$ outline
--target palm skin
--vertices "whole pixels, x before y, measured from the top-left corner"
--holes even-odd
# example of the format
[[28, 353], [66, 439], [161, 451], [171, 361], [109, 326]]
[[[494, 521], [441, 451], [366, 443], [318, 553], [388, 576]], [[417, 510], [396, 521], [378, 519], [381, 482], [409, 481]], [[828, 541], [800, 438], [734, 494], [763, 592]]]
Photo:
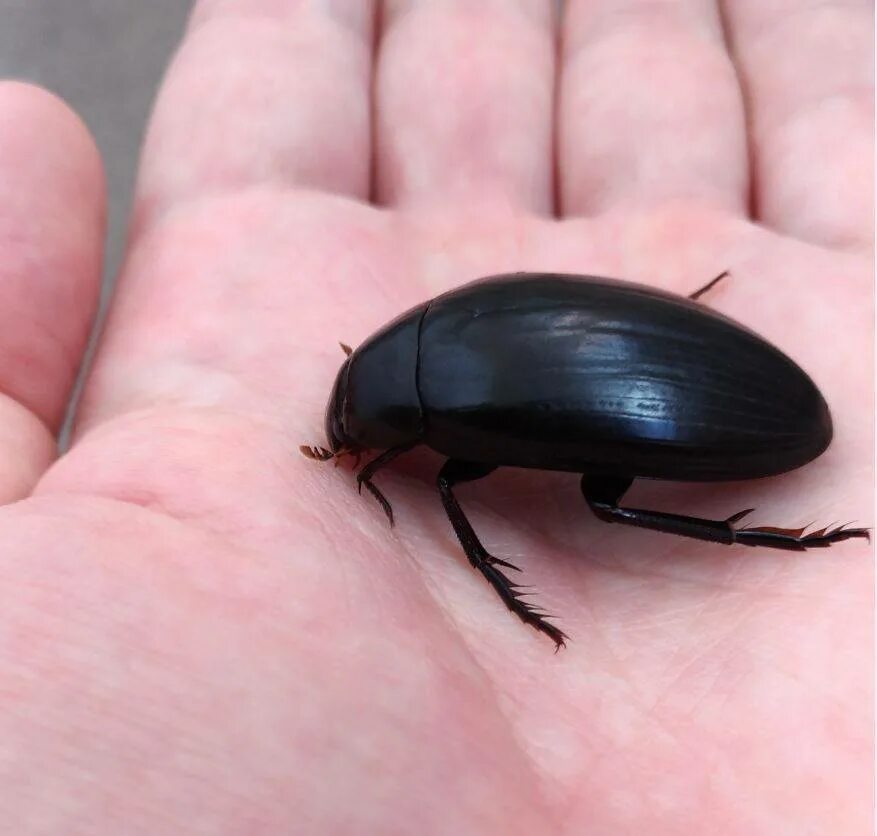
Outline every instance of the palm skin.
[[[694, 161], [715, 159], [715, 178], [664, 159], [667, 177], [625, 178], [627, 155], [667, 154], [659, 125], [648, 146], [588, 143], [575, 117], [596, 104], [575, 98], [577, 63], [566, 61], [566, 106], [561, 98], [559, 201], [564, 220], [551, 217], [550, 122], [550, 98], [510, 72], [531, 110], [491, 120], [476, 107], [441, 111], [447, 73], [404, 73], [474, 26], [531, 51], [535, 76], [547, 53], [522, 24], [493, 11], [473, 20], [451, 2], [395, 22], [401, 4], [390, 4], [377, 85], [375, 206], [368, 204], [368, 123], [361, 90], [336, 86], [339, 106], [315, 134], [278, 116], [271, 95], [304, 96], [291, 69], [274, 93], [264, 93], [277, 30], [303, 32], [304, 44], [330, 51], [334, 30], [296, 11], [244, 1], [202, 4], [186, 44], [169, 74], [146, 145], [130, 252], [84, 400], [72, 449], [46, 469], [42, 425], [7, 419], [34, 465], [10, 477], [0, 518], [0, 571], [7, 594], [0, 641], [2, 803], [20, 824], [16, 832], [359, 833], [867, 833], [870, 811], [871, 561], [863, 541], [803, 554], [715, 546], [600, 523], [591, 516], [571, 475], [501, 471], [457, 494], [489, 550], [517, 564], [571, 641], [561, 653], [507, 612], [461, 554], [433, 486], [440, 459], [419, 450], [376, 478], [397, 513], [394, 530], [346, 469], [314, 464], [294, 452], [300, 442], [322, 444], [322, 414], [344, 341], [354, 345], [403, 309], [478, 275], [524, 268], [625, 277], [688, 293], [727, 267], [733, 277], [703, 300], [771, 339], [812, 374], [833, 410], [836, 441], [816, 463], [780, 479], [721, 485], [636, 484], [633, 504], [716, 518], [756, 505], [752, 524], [871, 522], [870, 224], [842, 207], [870, 206], [843, 163], [811, 175], [813, 194], [851, 192], [831, 207], [801, 210], [794, 185], [760, 187], [761, 222], [746, 217], [746, 128], [709, 96], [690, 95], [706, 136], [685, 135]], [[44, 244], [69, 262], [76, 295], [59, 347], [74, 357], [55, 376], [57, 395], [42, 402], [11, 379], [3, 388], [49, 426], [57, 418], [92, 302], [96, 259], [75, 259], [49, 223]], [[98, 175], [85, 147], [77, 171], [46, 212], [52, 218], [93, 196], [82, 235], [99, 241]], [[461, 113], [457, 134], [403, 116], [425, 93], [442, 114]], [[16, 87], [5, 100], [33, 102], [32, 120], [64, 120], [68, 135], [82, 130], [37, 92]], [[322, 80], [319, 55], [283, 44], [283, 53]], [[568, 44], [585, 28], [573, 3], [565, 24]], [[227, 58], [242, 31], [265, 43]], [[870, 142], [864, 130], [836, 155], [854, 155]], [[500, 125], [510, 146], [476, 139]], [[343, 25], [368, 27], [353, 11]]]

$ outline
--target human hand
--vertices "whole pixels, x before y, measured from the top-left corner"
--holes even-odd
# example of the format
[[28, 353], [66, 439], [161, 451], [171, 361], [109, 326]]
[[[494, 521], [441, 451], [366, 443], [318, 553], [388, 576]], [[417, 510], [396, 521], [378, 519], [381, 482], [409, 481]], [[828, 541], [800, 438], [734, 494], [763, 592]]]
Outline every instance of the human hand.
[[[406, 307], [479, 275], [514, 270], [554, 270], [620, 276], [688, 293], [726, 267], [733, 277], [704, 301], [765, 335], [811, 373], [834, 411], [835, 443], [815, 464], [773, 481], [718, 486], [636, 485], [635, 504], [716, 518], [755, 504], [755, 525], [871, 520], [871, 174], [870, 10], [745, 0], [727, 6], [740, 75], [734, 72], [711, 4], [573, 3], [565, 24], [554, 178], [552, 106], [555, 67], [550, 2], [387, 2], [376, 56], [370, 4], [350, 0], [316, 12], [268, 0], [203, 1], [163, 87], [145, 147], [129, 253], [68, 453], [49, 467], [48, 426], [56, 428], [96, 294], [102, 209], [95, 153], [69, 115], [31, 89], [3, 88], [0, 98], [5, 257], [0, 362], [5, 474], [4, 497], [30, 496], [0, 509], [0, 572], [6, 595], [0, 639], [0, 776], [18, 833], [684, 833], [867, 832], [870, 813], [871, 561], [864, 543], [804, 554], [725, 548], [599, 523], [590, 514], [571, 475], [501, 472], [458, 493], [474, 525], [494, 554], [517, 563], [572, 641], [562, 653], [507, 612], [461, 554], [433, 489], [438, 460], [419, 453], [379, 477], [399, 520], [391, 532], [375, 503], [357, 496], [349, 471], [316, 466], [296, 453], [299, 442], [321, 442], [322, 414], [344, 341], [354, 344]], [[376, 63], [374, 121], [368, 103], [369, 78]]]

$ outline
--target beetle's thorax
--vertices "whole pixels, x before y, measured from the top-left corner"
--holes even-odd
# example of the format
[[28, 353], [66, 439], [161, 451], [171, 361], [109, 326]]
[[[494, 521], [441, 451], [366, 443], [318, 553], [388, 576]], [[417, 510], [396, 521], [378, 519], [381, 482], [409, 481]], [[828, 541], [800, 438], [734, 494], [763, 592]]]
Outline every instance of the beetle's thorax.
[[384, 449], [416, 441], [423, 436], [423, 414], [418, 388], [418, 341], [424, 305], [407, 313], [377, 333], [352, 354], [339, 372], [327, 415], [327, 433], [330, 443], [348, 449]]

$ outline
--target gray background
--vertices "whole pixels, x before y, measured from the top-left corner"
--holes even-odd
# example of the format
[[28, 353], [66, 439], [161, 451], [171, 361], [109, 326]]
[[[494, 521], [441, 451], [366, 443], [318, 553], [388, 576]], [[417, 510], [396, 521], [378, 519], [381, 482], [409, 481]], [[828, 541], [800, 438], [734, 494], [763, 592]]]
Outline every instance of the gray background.
[[0, 76], [37, 82], [65, 99], [88, 125], [102, 153], [107, 173], [109, 197], [108, 233], [101, 309], [58, 442], [63, 451], [69, 444], [72, 421], [87, 370], [93, 355], [112, 283], [123, 256], [129, 208], [135, 178], [139, 148], [154, 96], [166, 65], [181, 37], [192, 4], [189, 0], [0, 0]]
[[138, 149], [154, 95], [167, 62], [182, 34], [191, 5], [190, 0], [0, 0], [0, 76], [36, 81], [65, 99], [88, 124], [103, 154], [108, 175], [110, 208], [106, 274], [113, 275], [122, 255], [129, 203], [135, 176]]
[[105, 159], [109, 190], [109, 230], [106, 267], [107, 278], [114, 276], [122, 255], [130, 199], [136, 173], [138, 150], [154, 96], [166, 64], [181, 38], [193, 1], [189, 0], [0, 0], [0, 76], [36, 81], [67, 100], [89, 126]]

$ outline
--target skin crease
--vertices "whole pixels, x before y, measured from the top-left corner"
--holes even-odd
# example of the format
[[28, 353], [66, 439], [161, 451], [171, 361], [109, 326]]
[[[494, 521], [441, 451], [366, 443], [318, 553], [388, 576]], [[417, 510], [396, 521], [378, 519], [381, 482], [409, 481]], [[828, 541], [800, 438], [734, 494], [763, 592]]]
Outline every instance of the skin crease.
[[321, 443], [322, 414], [344, 341], [354, 346], [400, 310], [480, 274], [527, 269], [611, 274], [686, 293], [728, 268], [732, 277], [702, 300], [768, 337], [812, 374], [834, 412], [835, 443], [816, 463], [779, 479], [724, 485], [635, 484], [629, 504], [718, 518], [755, 505], [752, 524], [872, 523], [872, 96], [869, 4], [736, 0], [721, 11], [708, 1], [582, 0], [553, 22], [550, 2], [386, 2], [379, 23], [363, 1], [219, 0], [200, 3], [159, 97], [144, 149], [130, 248], [82, 405], [71, 451], [50, 465], [46, 438], [57, 427], [96, 300], [104, 206], [99, 161], [82, 124], [46, 93], [21, 85], [0, 85], [0, 295], [0, 440], [4, 461], [0, 529], [0, 814], [18, 833], [361, 834], [870, 833], [872, 810], [872, 575], [870, 546], [857, 540], [805, 554], [717, 546], [600, 523], [589, 514], [573, 475], [501, 471], [457, 494], [488, 549], [520, 566], [571, 641], [563, 652], [510, 615], [462, 556], [433, 487], [440, 459], [417, 450], [375, 479], [397, 512], [394, 531], [370, 497], [357, 497], [352, 473], [298, 456], [299, 443]]

